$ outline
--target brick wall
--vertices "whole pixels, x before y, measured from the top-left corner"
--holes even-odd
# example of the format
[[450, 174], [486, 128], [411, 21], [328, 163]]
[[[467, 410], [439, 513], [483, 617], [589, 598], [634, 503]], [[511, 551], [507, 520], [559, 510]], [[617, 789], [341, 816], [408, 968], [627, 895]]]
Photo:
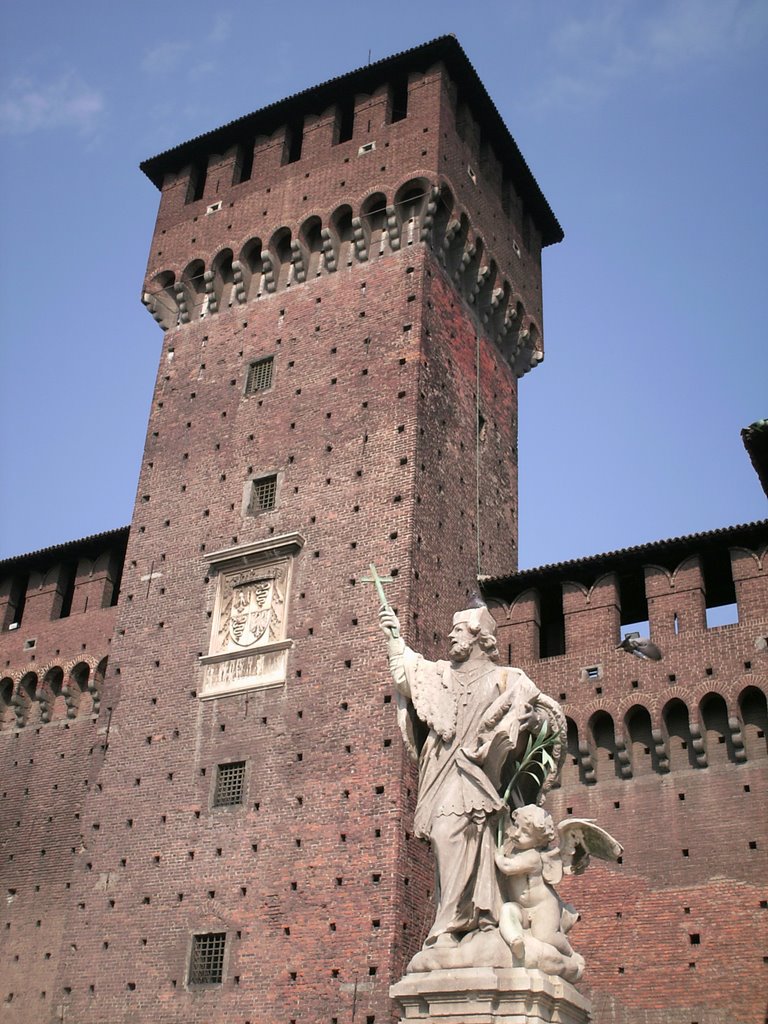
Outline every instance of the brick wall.
[[[587, 969], [581, 986], [594, 1002], [596, 1020], [625, 1024], [714, 1024], [721, 1021], [761, 1024], [765, 1008], [763, 979], [768, 935], [765, 888], [768, 840], [763, 794], [766, 786], [766, 694], [768, 690], [768, 590], [764, 576], [766, 524], [745, 531], [735, 528], [668, 547], [663, 544], [603, 558], [591, 569], [588, 560], [513, 578], [497, 611], [503, 645], [544, 691], [561, 700], [569, 720], [568, 755], [561, 786], [547, 800], [556, 821], [569, 816], [593, 818], [626, 847], [621, 866], [594, 864], [584, 875], [564, 881], [560, 891], [583, 915], [571, 936], [575, 948], [586, 957]], [[664, 652], [661, 662], [644, 661], [619, 650], [622, 590], [631, 599], [635, 582], [644, 586], [651, 636]], [[561, 588], [565, 623], [565, 653], [539, 659], [540, 593], [554, 586]], [[736, 586], [738, 622], [707, 628], [707, 609]]]

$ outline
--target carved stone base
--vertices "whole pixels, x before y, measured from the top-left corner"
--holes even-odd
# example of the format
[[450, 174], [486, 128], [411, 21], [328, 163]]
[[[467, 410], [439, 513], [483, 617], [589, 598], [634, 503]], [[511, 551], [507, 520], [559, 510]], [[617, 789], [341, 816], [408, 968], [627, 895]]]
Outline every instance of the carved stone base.
[[475, 967], [408, 974], [389, 991], [401, 1015], [401, 1024], [416, 1021], [426, 1024], [587, 1024], [591, 1019], [590, 1002], [571, 985], [561, 978], [522, 968], [499, 968]]

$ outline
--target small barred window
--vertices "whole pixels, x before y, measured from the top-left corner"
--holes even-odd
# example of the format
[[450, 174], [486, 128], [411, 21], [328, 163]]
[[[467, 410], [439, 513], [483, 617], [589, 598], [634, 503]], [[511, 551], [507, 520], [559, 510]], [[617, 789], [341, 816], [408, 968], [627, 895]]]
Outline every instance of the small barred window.
[[273, 371], [273, 357], [268, 357], [249, 364], [246, 380], [245, 389], [245, 394], [251, 394], [268, 389], [272, 385]]
[[224, 956], [226, 933], [194, 934], [189, 969], [189, 985], [221, 984], [223, 978]]
[[245, 778], [245, 761], [237, 762], [218, 765], [213, 802], [214, 807], [241, 805], [243, 801]]
[[277, 478], [276, 474], [251, 481], [251, 494], [248, 509], [249, 514], [255, 515], [261, 512], [270, 510], [276, 507]]

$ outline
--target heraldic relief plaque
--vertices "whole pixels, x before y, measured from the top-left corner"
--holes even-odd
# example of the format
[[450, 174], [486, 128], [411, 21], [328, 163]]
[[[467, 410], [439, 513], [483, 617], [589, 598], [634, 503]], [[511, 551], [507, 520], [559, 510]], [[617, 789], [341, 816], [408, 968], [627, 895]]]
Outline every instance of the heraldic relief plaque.
[[208, 655], [199, 658], [203, 669], [203, 681], [200, 691], [201, 698], [222, 696], [250, 689], [283, 685], [286, 677], [287, 654], [293, 642], [286, 635], [286, 619], [293, 563], [304, 542], [300, 535], [295, 533], [215, 552], [209, 557], [212, 573], [216, 575], [216, 593]]

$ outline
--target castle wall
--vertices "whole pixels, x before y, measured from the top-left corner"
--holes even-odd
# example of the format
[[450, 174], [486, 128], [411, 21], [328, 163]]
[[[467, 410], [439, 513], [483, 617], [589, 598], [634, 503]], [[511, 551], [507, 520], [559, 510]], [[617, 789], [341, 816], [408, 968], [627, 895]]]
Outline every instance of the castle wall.
[[[522, 225], [505, 223], [490, 157], [478, 163], [477, 182], [451, 189], [441, 163], [465, 170], [469, 144], [455, 136], [451, 89], [441, 66], [409, 78], [407, 118], [393, 122], [389, 88], [356, 98], [353, 137], [334, 146], [338, 110], [306, 118], [300, 157], [284, 128], [255, 143], [252, 177], [232, 186], [239, 150], [209, 157], [201, 196], [190, 203], [190, 170], [166, 179], [147, 274], [145, 301], [165, 331], [132, 524], [105, 699], [114, 710], [105, 761], [82, 815], [91, 843], [76, 868], [77, 950], [63, 938], [55, 983], [67, 1013], [81, 1021], [275, 1021], [390, 1020], [389, 985], [420, 946], [433, 914], [433, 870], [426, 848], [411, 836], [417, 777], [399, 736], [373, 586], [362, 579], [375, 562], [412, 643], [442, 653], [452, 611], [477, 584], [477, 359], [481, 378], [481, 558], [495, 571], [509, 565], [509, 539], [516, 536], [516, 465], [506, 457], [516, 442], [516, 379], [541, 353], [541, 335], [522, 299], [537, 304], [538, 254], [524, 271], [508, 240]], [[272, 582], [259, 578], [282, 633], [266, 654], [239, 656], [233, 608], [253, 557], [285, 565]], [[189, 971], [199, 936], [220, 936], [224, 956], [221, 983], [196, 984]], [[217, 778], [242, 764], [242, 795], [233, 805], [217, 806]], [[505, 252], [516, 277], [515, 290], [500, 288]], [[495, 232], [499, 255], [493, 270], [481, 239]], [[264, 510], [253, 506], [264, 480], [271, 489]]]
[[[633, 553], [632, 560], [606, 556], [588, 584], [589, 565], [573, 565], [580, 582], [569, 580], [569, 566], [537, 572], [533, 588], [522, 576], [496, 611], [505, 648], [543, 690], [561, 701], [569, 722], [568, 753], [561, 784], [546, 801], [556, 821], [570, 816], [593, 818], [625, 846], [621, 865], [594, 863], [583, 876], [566, 879], [560, 891], [583, 915], [572, 934], [575, 948], [585, 956], [588, 967], [581, 986], [593, 999], [596, 1019], [631, 1024], [680, 1024], [729, 1021], [760, 1024], [765, 1002], [755, 979], [762, 969], [768, 931], [764, 894], [768, 840], [763, 795], [766, 784], [766, 694], [768, 690], [768, 592], [764, 572], [765, 549], [748, 549], [725, 536], [713, 552], [711, 539], [703, 551], [691, 537], [686, 554]], [[663, 651], [661, 662], [645, 661], [615, 648], [623, 634], [620, 579], [627, 595], [633, 582], [644, 587], [651, 637]], [[540, 594], [556, 585], [562, 590], [566, 642], [562, 654], [539, 659]], [[707, 628], [706, 566], [712, 591], [736, 588], [738, 622]]]
[[118, 609], [111, 603], [119, 580], [127, 530], [6, 562], [0, 566], [0, 589], [8, 598], [0, 641], [0, 872], [2, 878], [3, 998], [5, 1015], [11, 1020], [48, 1020], [58, 997], [54, 978], [61, 945], [78, 911], [72, 888], [74, 866], [88, 859], [92, 834], [86, 831], [82, 818], [86, 797], [95, 785], [108, 735], [110, 709], [103, 708], [102, 728], [97, 727], [104, 678]]

